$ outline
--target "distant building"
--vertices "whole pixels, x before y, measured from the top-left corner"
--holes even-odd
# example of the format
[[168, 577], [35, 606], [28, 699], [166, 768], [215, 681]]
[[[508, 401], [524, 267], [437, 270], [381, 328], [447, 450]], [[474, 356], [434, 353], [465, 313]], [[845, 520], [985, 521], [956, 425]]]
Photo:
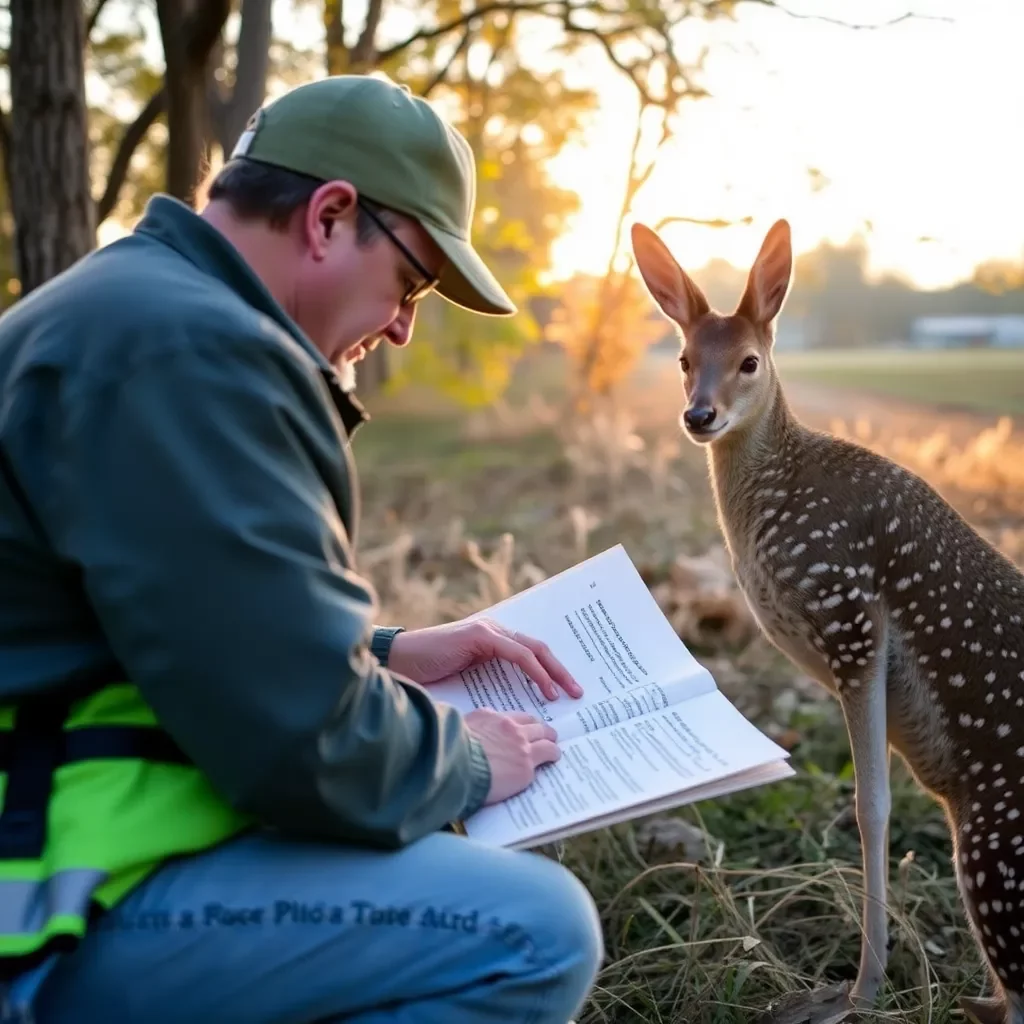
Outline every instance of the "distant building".
[[1024, 347], [1024, 315], [990, 315], [986, 316], [939, 316], [919, 317], [912, 322], [910, 333], [910, 342], [917, 347], [929, 348], [982, 347]]

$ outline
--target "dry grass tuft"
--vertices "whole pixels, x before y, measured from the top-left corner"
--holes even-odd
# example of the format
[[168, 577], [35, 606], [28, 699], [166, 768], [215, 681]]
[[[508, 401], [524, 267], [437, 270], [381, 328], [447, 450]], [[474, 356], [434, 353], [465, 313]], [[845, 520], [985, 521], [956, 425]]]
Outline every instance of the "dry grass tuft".
[[936, 486], [949, 487], [961, 492], [982, 495], [1024, 495], [1024, 438], [1015, 435], [1013, 419], [1003, 415], [996, 422], [962, 442], [957, 442], [949, 429], [939, 426], [922, 436], [892, 435], [883, 424], [874, 424], [862, 416], [849, 428], [844, 420], [837, 418], [829, 425], [832, 432], [855, 440], [921, 474]]

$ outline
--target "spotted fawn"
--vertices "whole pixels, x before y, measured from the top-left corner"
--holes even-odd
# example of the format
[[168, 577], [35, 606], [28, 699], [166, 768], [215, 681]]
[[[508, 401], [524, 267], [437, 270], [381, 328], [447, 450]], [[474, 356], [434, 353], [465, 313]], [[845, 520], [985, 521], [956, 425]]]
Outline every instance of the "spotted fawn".
[[718, 314], [653, 230], [639, 224], [632, 228], [633, 254], [650, 295], [680, 330], [685, 432], [693, 442], [706, 446], [718, 519], [738, 583], [761, 629], [774, 646], [838, 698], [846, 722], [855, 774], [855, 807], [861, 845], [865, 888], [859, 968], [854, 983], [834, 990], [832, 1003], [820, 993], [787, 1021], [834, 1020], [875, 1003], [887, 969], [887, 903], [890, 748], [898, 752], [918, 782], [943, 808], [950, 828], [959, 893], [992, 982], [993, 996], [960, 1001], [964, 1011], [979, 1024], [1024, 1024], [1024, 574], [985, 540], [922, 479], [879, 454], [801, 424], [788, 406], [772, 356], [776, 321], [791, 287], [793, 268], [790, 226], [781, 219], [767, 232], [734, 314]]

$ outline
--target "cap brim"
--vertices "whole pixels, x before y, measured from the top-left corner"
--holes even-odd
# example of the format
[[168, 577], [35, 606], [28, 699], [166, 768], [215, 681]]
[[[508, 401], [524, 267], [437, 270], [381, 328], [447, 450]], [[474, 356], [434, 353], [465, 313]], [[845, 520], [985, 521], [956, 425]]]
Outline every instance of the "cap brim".
[[517, 313], [517, 308], [471, 244], [433, 225], [421, 221], [421, 225], [439, 247], [447, 258], [447, 263], [442, 271], [436, 291], [445, 299], [457, 305], [478, 313], [497, 316], [507, 316]]

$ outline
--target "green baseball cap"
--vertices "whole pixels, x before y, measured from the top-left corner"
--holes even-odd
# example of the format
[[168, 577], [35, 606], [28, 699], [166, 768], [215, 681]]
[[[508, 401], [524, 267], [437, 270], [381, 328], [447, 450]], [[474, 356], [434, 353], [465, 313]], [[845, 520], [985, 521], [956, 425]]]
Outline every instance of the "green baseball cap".
[[231, 155], [270, 164], [324, 180], [347, 180], [365, 197], [415, 219], [448, 257], [437, 287], [439, 294], [456, 305], [488, 315], [513, 315], [517, 308], [473, 247], [470, 236], [476, 195], [476, 169], [473, 153], [466, 139], [437, 113], [430, 103], [388, 78], [378, 75], [335, 75], [296, 87], [260, 108], [250, 119]]

